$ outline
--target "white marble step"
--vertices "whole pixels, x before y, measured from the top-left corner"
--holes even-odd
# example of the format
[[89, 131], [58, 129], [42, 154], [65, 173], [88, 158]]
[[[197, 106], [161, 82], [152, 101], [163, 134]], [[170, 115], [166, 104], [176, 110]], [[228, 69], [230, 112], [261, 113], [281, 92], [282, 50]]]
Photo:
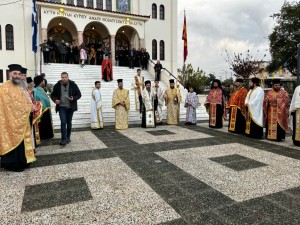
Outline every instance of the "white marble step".
[[[114, 67], [113, 72], [114, 81], [109, 82], [105, 82], [100, 79], [101, 66], [88, 65], [82, 68], [78, 65], [66, 64], [51, 64], [44, 66], [43, 70], [46, 75], [46, 78], [49, 84], [55, 84], [60, 78], [61, 72], [68, 72], [70, 79], [76, 82], [81, 91], [82, 95], [81, 99], [78, 102], [78, 111], [74, 113], [73, 120], [73, 127], [75, 128], [90, 127], [90, 110], [91, 94], [95, 80], [100, 80], [102, 84], [101, 91], [103, 103], [103, 114], [105, 126], [113, 125], [115, 120], [115, 114], [114, 109], [111, 108], [113, 90], [117, 88], [117, 79], [123, 79], [124, 88], [130, 90], [130, 105], [131, 109], [129, 113], [129, 124], [136, 124], [141, 123], [140, 115], [138, 111], [135, 110], [135, 104], [134, 93], [131, 89], [131, 84], [136, 73], [136, 69], [129, 69], [126, 67]], [[52, 108], [53, 122], [55, 129], [60, 129], [60, 122], [59, 115], [55, 113], [55, 104], [51, 102]], [[207, 114], [203, 106], [200, 106], [197, 111], [197, 116], [198, 120], [203, 120], [207, 119]], [[154, 77], [147, 71], [142, 71], [142, 75], [148, 80], [154, 81]], [[180, 113], [180, 120], [185, 121], [185, 109], [182, 103]], [[160, 85], [164, 90], [168, 87], [162, 81]], [[165, 115], [165, 107], [163, 110]]]

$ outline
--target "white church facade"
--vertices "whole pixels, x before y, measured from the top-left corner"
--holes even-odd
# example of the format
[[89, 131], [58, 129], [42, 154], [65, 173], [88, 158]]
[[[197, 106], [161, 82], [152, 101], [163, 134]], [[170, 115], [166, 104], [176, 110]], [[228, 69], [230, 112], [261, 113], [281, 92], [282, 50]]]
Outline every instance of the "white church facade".
[[[111, 58], [115, 64], [116, 51], [119, 47], [140, 49], [145, 48], [153, 61], [160, 60], [164, 67], [168, 69], [171, 73], [176, 74], [177, 68], [177, 0], [36, 0], [38, 28], [38, 38], [40, 44], [51, 36], [57, 42], [63, 40], [78, 46], [85, 42], [107, 45], [111, 52]], [[27, 0], [15, 1], [11, 0], [4, 4], [0, 4], [0, 81], [2, 84], [7, 79], [7, 65], [14, 63], [20, 64], [24, 67], [28, 68], [28, 74], [31, 76], [43, 72], [43, 67], [41, 50], [39, 47], [36, 55], [32, 50], [32, 20], [33, 0]]]

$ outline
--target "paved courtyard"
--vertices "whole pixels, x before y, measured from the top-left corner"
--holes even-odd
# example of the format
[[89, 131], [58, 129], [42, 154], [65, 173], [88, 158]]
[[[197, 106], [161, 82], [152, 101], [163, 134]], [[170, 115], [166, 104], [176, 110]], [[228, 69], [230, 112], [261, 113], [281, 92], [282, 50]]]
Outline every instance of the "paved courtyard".
[[275, 224], [300, 224], [300, 148], [293, 146], [290, 135], [288, 135], [286, 141], [278, 143], [265, 140], [255, 140], [242, 136], [228, 133], [226, 128], [218, 130], [209, 129], [207, 123], [201, 123], [196, 126], [159, 126], [154, 129], [143, 129], [136, 126], [124, 131], [115, 131], [112, 126], [102, 130], [92, 131], [88, 129], [74, 130], [71, 143], [65, 147], [59, 146], [60, 134], [56, 132], [54, 140], [44, 141], [37, 151], [37, 161], [26, 172], [16, 173], [0, 170], [0, 225], [65, 224], [103, 224], [122, 225], [131, 224], [144, 225], [225, 224], [258, 224], [262, 225]]

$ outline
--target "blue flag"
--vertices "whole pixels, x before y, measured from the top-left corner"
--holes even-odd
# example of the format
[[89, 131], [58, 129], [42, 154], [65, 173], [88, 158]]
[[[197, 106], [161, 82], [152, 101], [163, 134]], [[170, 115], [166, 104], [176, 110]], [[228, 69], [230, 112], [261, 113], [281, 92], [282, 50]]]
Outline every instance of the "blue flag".
[[36, 4], [36, 0], [32, 0], [33, 4], [32, 17], [32, 51], [36, 53], [38, 48], [38, 22], [37, 13]]

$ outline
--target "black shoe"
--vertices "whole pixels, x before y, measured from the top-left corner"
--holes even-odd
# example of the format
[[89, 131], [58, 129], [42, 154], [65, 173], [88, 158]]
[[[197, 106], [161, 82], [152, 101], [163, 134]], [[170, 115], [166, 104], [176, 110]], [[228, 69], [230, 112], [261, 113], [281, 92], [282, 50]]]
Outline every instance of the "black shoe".
[[62, 140], [60, 143], [60, 145], [66, 146], [65, 145], [67, 144], [66, 140]]
[[66, 142], [68, 145], [71, 141], [70, 137], [69, 139], [68, 137]]

